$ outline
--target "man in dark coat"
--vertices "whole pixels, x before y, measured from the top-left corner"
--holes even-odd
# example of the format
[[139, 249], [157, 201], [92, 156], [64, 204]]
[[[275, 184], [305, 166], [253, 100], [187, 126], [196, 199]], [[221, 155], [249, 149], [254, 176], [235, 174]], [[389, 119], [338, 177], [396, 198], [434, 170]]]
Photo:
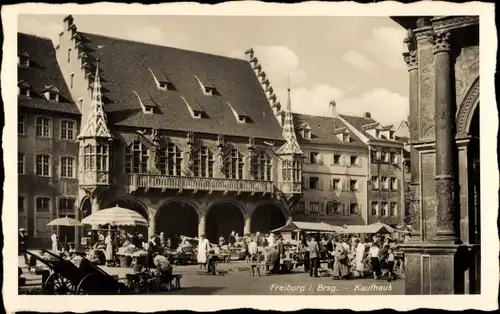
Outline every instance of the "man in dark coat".
[[18, 256], [22, 255], [24, 259], [26, 267], [27, 266], [29, 266], [29, 261], [26, 253], [27, 247], [27, 234], [25, 229], [24, 228], [20, 228], [19, 230], [18, 239]]

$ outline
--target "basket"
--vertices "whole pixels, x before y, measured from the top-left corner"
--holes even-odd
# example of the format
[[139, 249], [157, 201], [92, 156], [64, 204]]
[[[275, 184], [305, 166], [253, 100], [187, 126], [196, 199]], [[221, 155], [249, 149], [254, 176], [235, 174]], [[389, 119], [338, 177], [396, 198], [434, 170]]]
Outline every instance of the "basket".
[[131, 265], [132, 260], [131, 256], [124, 255], [120, 255], [119, 258], [120, 263], [120, 267], [125, 268], [129, 268]]

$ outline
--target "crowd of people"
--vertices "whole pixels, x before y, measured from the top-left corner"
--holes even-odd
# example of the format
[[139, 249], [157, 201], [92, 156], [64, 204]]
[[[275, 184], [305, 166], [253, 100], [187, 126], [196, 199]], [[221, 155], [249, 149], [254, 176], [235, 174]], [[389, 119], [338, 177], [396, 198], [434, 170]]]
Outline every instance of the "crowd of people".
[[305, 234], [301, 236], [300, 246], [298, 249], [304, 253], [305, 271], [309, 272], [309, 277], [318, 277], [318, 270], [320, 267], [320, 260], [327, 261], [331, 276], [335, 279], [347, 279], [353, 277], [364, 278], [367, 273], [371, 273], [375, 279], [387, 276], [387, 280], [391, 281], [396, 279], [394, 269], [396, 261], [395, 254], [396, 242], [389, 237], [383, 237], [380, 235], [373, 236], [370, 242], [366, 241], [365, 237], [356, 237], [344, 235], [326, 236], [320, 237], [320, 234], [306, 236]]

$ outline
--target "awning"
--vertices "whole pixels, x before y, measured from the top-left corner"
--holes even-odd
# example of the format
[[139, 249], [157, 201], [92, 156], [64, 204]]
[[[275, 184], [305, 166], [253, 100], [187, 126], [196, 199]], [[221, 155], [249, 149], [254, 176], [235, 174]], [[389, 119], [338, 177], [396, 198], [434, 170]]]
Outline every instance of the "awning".
[[331, 225], [323, 222], [315, 223], [317, 222], [305, 222], [291, 221], [284, 226], [271, 231], [274, 233], [281, 232], [307, 231], [314, 232], [337, 233], [341, 233], [344, 229], [340, 227]]
[[368, 225], [355, 225], [347, 226], [343, 231], [343, 233], [352, 234], [375, 234], [380, 233], [385, 234], [394, 232], [394, 228], [393, 228], [386, 224], [379, 222], [376, 223]]

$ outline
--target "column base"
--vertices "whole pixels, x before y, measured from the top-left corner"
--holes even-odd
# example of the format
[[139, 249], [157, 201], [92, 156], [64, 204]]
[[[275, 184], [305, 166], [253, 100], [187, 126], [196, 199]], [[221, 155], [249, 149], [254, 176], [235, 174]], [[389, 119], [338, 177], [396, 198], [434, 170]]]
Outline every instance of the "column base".
[[458, 242], [458, 238], [456, 237], [455, 232], [454, 230], [438, 230], [435, 235], [432, 241], [438, 243], [448, 243], [459, 244]]
[[466, 265], [469, 260], [466, 247], [462, 245], [449, 244], [413, 243], [405, 243], [400, 247], [404, 254], [405, 264], [405, 294], [410, 295], [434, 295], [465, 294], [465, 287]]

